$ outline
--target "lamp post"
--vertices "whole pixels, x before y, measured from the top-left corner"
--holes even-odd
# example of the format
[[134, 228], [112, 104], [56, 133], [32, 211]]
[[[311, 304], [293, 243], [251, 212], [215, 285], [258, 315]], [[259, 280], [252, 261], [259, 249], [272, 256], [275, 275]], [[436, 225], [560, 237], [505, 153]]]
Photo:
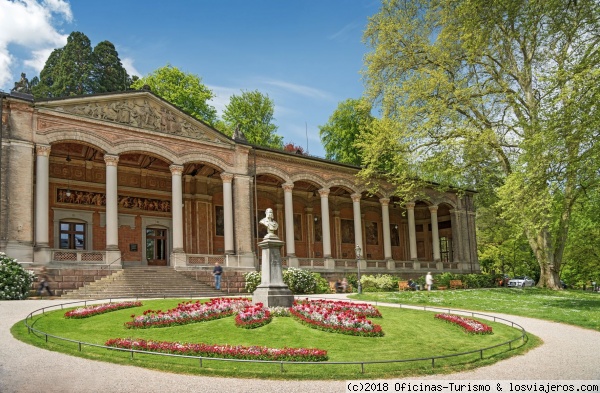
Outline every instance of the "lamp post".
[[357, 288], [358, 294], [362, 294], [361, 278], [360, 267], [361, 251], [361, 247], [358, 245], [356, 245], [355, 250], [357, 265], [358, 272], [357, 277]]

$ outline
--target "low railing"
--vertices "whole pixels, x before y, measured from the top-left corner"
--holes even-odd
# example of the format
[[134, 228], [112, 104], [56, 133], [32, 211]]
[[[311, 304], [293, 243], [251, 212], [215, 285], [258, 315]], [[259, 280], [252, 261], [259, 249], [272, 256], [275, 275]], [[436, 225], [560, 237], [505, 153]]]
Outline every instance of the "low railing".
[[[82, 300], [45, 307], [33, 311], [27, 315], [24, 321], [29, 334], [36, 334], [44, 338], [47, 344], [50, 338], [73, 343], [78, 345], [78, 351], [82, 351], [84, 346], [109, 349], [117, 351], [129, 352], [132, 359], [135, 353], [152, 355], [194, 359], [199, 360], [199, 367], [203, 367], [203, 360], [213, 361], [279, 364], [281, 372], [284, 372], [284, 365], [317, 365], [321, 366], [344, 365], [359, 365], [363, 374], [365, 373], [365, 365], [376, 364], [418, 362], [429, 361], [434, 369], [436, 360], [452, 358], [475, 354], [479, 354], [480, 360], [484, 359], [484, 352], [501, 347], [507, 346], [509, 351], [513, 349], [513, 344], [520, 341], [524, 344], [529, 339], [524, 328], [515, 322], [496, 316], [476, 312], [446, 308], [397, 304], [384, 304], [382, 306], [415, 309], [420, 309], [427, 311], [443, 312], [487, 319], [520, 329], [520, 335], [513, 339], [494, 345], [468, 351], [450, 354], [415, 358], [369, 361], [359, 361], [315, 362], [274, 361], [262, 360], [232, 359], [162, 353], [130, 349], [118, 348], [61, 337], [34, 328], [36, 321], [32, 317], [37, 313], [44, 314], [47, 309], [57, 308], [64, 309], [65, 306], [71, 307], [82, 302], [85, 307], [89, 303], [95, 303], [105, 301], [113, 302], [114, 298], [100, 300]], [[135, 300], [141, 299], [135, 296]], [[320, 297], [311, 297], [316, 299]]]
[[186, 254], [186, 265], [193, 266], [204, 265], [208, 266], [213, 265], [217, 262], [222, 265], [226, 265], [226, 256], [224, 255], [195, 254]]
[[69, 250], [58, 249], [56, 250], [52, 250], [51, 260], [58, 262], [72, 262], [91, 263], [95, 263], [102, 264], [106, 263], [106, 253], [103, 251], [70, 250]]

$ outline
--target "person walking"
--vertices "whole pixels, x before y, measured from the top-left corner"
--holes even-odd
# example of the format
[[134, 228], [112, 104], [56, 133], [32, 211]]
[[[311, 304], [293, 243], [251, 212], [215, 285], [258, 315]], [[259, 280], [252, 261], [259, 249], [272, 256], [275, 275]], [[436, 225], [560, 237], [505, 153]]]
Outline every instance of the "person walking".
[[50, 280], [46, 267], [44, 265], [41, 270], [39, 274], [40, 280], [39, 286], [37, 292], [39, 296], [42, 296], [42, 293], [45, 288], [46, 290], [50, 296], [54, 296], [49, 284]]
[[215, 289], [220, 290], [221, 288], [221, 276], [223, 272], [222, 268], [218, 262], [215, 262], [215, 265], [213, 271], [213, 275], [215, 279]]
[[428, 272], [425, 278], [426, 285], [427, 289], [427, 291], [431, 291], [433, 283], [433, 278], [431, 274], [431, 272]]

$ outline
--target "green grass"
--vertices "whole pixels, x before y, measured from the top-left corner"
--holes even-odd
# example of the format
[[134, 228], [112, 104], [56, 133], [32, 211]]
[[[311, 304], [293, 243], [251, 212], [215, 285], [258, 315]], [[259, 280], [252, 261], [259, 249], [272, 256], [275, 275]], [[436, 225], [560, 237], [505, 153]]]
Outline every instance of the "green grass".
[[425, 305], [503, 313], [541, 319], [574, 325], [600, 331], [600, 294], [573, 290], [557, 291], [547, 289], [535, 288], [518, 289], [514, 288], [496, 288], [494, 289], [428, 291], [418, 291], [367, 293], [351, 296], [357, 299], [400, 304]]
[[[64, 314], [68, 309], [49, 312], [34, 317], [33, 324], [35, 329], [54, 335], [75, 340], [102, 345], [109, 338], [140, 338], [156, 340], [278, 347], [308, 347], [328, 350], [329, 362], [370, 361], [429, 357], [464, 352], [492, 346], [520, 336], [520, 331], [500, 323], [480, 320], [494, 328], [494, 335], [469, 335], [457, 326], [434, 319], [435, 313], [387, 307], [378, 307], [384, 318], [372, 320], [382, 326], [386, 336], [376, 338], [351, 336], [321, 331], [302, 325], [290, 317], [275, 317], [270, 324], [257, 329], [242, 329], [235, 326], [233, 317], [175, 327], [143, 329], [127, 329], [122, 325], [129, 320], [131, 314], [138, 314], [147, 309], [168, 309], [177, 305], [178, 299], [144, 301], [143, 307], [121, 310], [84, 319], [65, 319]], [[23, 322], [13, 325], [12, 332], [15, 337], [38, 347], [92, 359], [132, 365], [172, 372], [204, 375], [283, 379], [345, 379], [402, 377], [462, 371], [490, 364], [526, 351], [540, 344], [540, 340], [530, 334], [525, 344], [520, 340], [512, 344], [512, 351], [506, 346], [484, 351], [484, 360], [479, 353], [435, 361], [433, 370], [430, 360], [400, 363], [366, 364], [362, 375], [360, 365], [342, 365], [326, 364], [312, 365], [284, 364], [282, 373], [280, 364], [259, 364], [203, 360], [201, 367], [198, 359], [181, 359], [159, 356], [132, 354], [85, 346], [79, 351], [78, 344], [50, 338], [46, 344], [45, 337], [29, 334]]]

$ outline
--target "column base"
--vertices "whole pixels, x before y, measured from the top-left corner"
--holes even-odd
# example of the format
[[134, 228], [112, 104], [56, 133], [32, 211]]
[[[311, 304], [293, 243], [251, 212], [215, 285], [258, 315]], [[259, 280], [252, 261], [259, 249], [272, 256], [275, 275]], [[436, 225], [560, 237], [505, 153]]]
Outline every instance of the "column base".
[[288, 255], [288, 267], [292, 267], [299, 268], [299, 261], [297, 257], [296, 256]]
[[266, 307], [285, 307], [287, 308], [292, 307], [294, 298], [292, 293], [287, 286], [266, 286], [264, 287], [258, 286], [252, 295], [252, 300], [253, 304], [262, 303]]
[[186, 261], [187, 261], [186, 253], [179, 251], [174, 250], [170, 255], [170, 265], [176, 269], [181, 267], [185, 267], [187, 265]]
[[[51, 248], [39, 246], [34, 248], [33, 255], [33, 260], [36, 264], [39, 263], [47, 264], [50, 263], [52, 256]], [[7, 251], [7, 255], [12, 257], [12, 255], [10, 255]], [[20, 261], [22, 259], [16, 258]]]
[[330, 257], [326, 257], [324, 263], [325, 270], [326, 269], [331, 269], [331, 270], [335, 269], [335, 260]]

